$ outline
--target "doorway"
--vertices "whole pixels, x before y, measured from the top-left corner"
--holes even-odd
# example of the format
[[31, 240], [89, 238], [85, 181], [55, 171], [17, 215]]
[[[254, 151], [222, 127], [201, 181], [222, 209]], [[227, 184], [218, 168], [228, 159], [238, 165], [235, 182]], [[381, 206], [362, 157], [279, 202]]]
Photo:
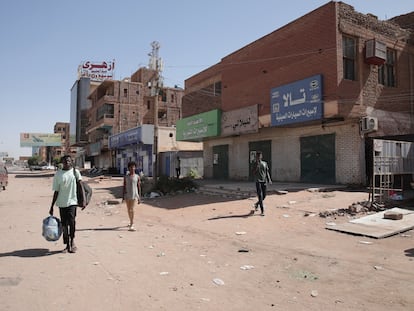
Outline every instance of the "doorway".
[[228, 155], [229, 151], [229, 146], [227, 145], [220, 145], [216, 146], [213, 146], [213, 178], [216, 179], [228, 179], [229, 177]]
[[308, 182], [324, 184], [335, 184], [336, 180], [335, 143], [335, 134], [328, 134], [326, 135], [312, 136], [300, 138], [301, 166], [301, 182]]

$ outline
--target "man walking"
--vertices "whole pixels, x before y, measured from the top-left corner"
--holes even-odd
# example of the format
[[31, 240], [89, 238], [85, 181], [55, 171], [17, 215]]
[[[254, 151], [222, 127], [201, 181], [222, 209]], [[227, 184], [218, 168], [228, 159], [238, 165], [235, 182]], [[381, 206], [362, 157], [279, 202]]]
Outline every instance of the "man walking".
[[270, 175], [269, 168], [267, 162], [262, 160], [262, 152], [257, 150], [256, 155], [256, 159], [253, 165], [252, 171], [255, 181], [258, 200], [254, 205], [256, 211], [260, 206], [261, 212], [261, 216], [264, 216], [264, 207], [263, 202], [266, 196], [266, 186], [267, 182], [272, 183]]
[[[53, 188], [54, 192], [49, 214], [53, 215], [55, 202], [59, 208], [63, 234], [63, 240], [66, 245], [65, 252], [75, 253], [77, 249], [74, 242], [76, 226], [76, 209], [78, 205], [77, 194], [77, 178], [80, 182], [82, 178], [79, 170], [72, 168], [72, 160], [70, 156], [66, 155], [61, 158], [62, 169], [58, 170], [55, 175], [53, 181]], [[85, 209], [85, 206], [81, 207]]]
[[175, 171], [176, 169], [176, 175], [177, 179], [179, 179], [181, 172], [181, 161], [179, 156], [177, 156], [176, 159], [176, 166]]

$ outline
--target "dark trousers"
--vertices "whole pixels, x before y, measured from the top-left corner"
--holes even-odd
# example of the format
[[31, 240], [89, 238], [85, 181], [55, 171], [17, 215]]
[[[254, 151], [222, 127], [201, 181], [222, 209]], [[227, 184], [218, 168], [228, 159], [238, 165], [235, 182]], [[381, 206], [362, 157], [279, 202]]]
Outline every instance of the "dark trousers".
[[76, 225], [76, 212], [77, 208], [76, 204], [71, 206], [62, 208], [60, 208], [59, 207], [62, 226], [63, 240], [64, 244], [69, 244], [69, 241], [74, 239], [75, 235]]
[[258, 200], [257, 205], [260, 206], [261, 211], [263, 214], [264, 210], [263, 202], [266, 196], [266, 182], [262, 182], [256, 181], [256, 190], [258, 198]]
[[181, 173], [180, 168], [176, 168], [176, 174], [178, 180]]

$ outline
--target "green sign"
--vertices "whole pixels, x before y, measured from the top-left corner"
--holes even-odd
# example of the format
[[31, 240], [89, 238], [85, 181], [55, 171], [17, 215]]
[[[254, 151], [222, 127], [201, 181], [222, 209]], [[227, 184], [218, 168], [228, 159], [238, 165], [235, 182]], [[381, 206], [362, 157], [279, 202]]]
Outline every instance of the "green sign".
[[221, 118], [221, 111], [217, 109], [211, 111], [191, 116], [177, 121], [176, 128], [177, 141], [199, 141], [203, 138], [220, 136], [220, 130], [221, 126], [220, 122]]

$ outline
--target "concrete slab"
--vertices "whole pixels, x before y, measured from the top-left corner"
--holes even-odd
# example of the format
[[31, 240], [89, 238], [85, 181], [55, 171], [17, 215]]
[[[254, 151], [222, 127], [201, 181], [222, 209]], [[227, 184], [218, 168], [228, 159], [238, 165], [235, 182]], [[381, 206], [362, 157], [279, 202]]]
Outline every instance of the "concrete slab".
[[414, 211], [400, 208], [393, 208], [388, 210], [386, 210], [403, 214], [403, 218], [399, 220], [385, 219], [384, 216], [385, 211], [384, 211], [356, 219], [352, 220], [347, 223], [335, 225], [327, 225], [326, 229], [348, 233], [376, 238], [378, 239], [388, 237], [414, 228]]

